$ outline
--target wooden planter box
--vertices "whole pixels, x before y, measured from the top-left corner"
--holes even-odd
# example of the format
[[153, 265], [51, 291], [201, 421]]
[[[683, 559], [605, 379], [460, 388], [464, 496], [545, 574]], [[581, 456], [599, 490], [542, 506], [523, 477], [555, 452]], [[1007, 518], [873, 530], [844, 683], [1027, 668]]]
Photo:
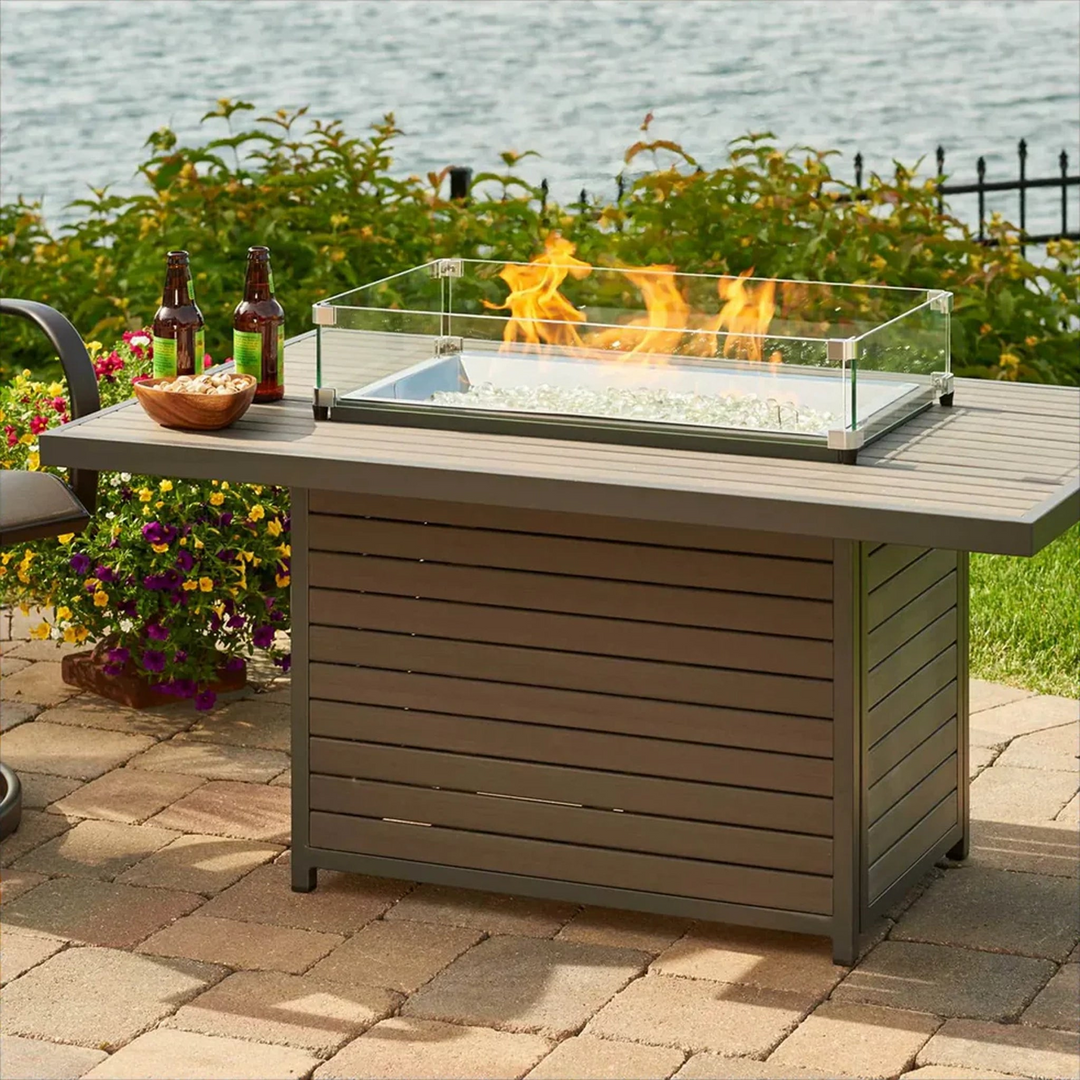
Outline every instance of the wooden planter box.
[[321, 867], [830, 935], [838, 962], [852, 962], [861, 933], [945, 852], [962, 855], [967, 809], [966, 554], [914, 547], [312, 491], [293, 511], [293, 567], [308, 567], [294, 578], [295, 765], [294, 888], [311, 889]]

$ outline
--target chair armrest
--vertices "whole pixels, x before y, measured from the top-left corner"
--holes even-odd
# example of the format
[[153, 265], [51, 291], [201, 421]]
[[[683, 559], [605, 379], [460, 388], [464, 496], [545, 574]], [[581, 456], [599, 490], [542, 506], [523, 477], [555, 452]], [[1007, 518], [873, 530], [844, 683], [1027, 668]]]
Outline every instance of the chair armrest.
[[[96, 373], [81, 337], [72, 324], [58, 311], [44, 303], [12, 298], [0, 298], [0, 314], [10, 314], [30, 321], [43, 331], [56, 351], [62, 365], [70, 394], [72, 418], [77, 419], [99, 411], [101, 406]], [[79, 501], [92, 513], [96, 503], [97, 473], [84, 470], [71, 470], [69, 484]]]

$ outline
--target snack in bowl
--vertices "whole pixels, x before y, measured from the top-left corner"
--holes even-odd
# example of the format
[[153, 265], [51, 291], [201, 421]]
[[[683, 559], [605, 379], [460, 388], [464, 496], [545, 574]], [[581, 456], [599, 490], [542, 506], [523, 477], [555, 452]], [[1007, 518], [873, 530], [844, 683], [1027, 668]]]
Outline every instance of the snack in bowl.
[[150, 379], [135, 383], [136, 398], [149, 416], [161, 426], [186, 430], [218, 430], [229, 426], [242, 416], [251, 403], [258, 383], [253, 376], [227, 372], [208, 372], [195, 376], [184, 375], [172, 378]]

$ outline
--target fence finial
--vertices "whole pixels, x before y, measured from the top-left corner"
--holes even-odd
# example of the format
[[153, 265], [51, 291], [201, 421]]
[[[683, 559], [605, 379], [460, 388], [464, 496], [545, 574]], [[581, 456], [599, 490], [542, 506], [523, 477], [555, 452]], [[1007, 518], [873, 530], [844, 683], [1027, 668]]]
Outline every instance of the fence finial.
[[546, 205], [549, 194], [549, 186], [548, 181], [545, 177], [541, 182], [540, 186], [541, 196], [541, 214], [544, 214], [546, 210]]
[[857, 152], [854, 159], [855, 173], [855, 189], [859, 191], [862, 187], [863, 163], [863, 156], [861, 152]]
[[985, 157], [979, 156], [977, 163], [977, 171], [978, 185], [977, 189], [978, 199], [979, 231], [979, 241], [985, 240], [984, 222], [985, 224], [985, 182], [986, 166]]

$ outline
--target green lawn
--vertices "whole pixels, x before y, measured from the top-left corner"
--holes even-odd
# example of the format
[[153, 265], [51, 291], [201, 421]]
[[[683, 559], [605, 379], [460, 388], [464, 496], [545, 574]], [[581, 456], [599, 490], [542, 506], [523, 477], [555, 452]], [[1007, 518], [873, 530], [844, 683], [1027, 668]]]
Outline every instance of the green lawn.
[[1032, 559], [976, 554], [971, 556], [971, 628], [970, 653], [972, 677], [1002, 682], [1044, 693], [1076, 698], [1080, 687], [1080, 526], [1075, 526]]

